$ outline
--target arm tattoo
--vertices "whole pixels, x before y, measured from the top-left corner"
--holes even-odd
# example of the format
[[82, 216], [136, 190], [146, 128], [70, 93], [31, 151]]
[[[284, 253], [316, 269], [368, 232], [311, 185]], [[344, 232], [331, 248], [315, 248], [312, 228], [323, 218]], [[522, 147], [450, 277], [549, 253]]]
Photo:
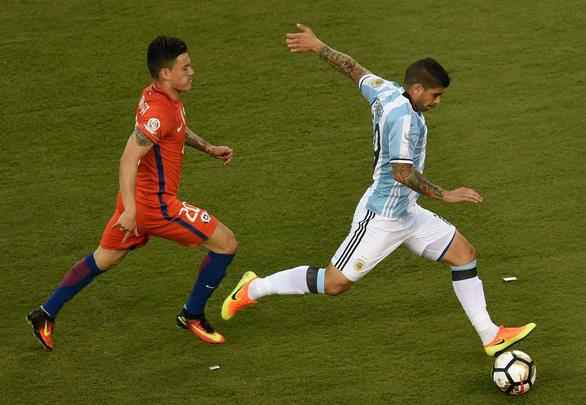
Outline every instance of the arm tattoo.
[[144, 147], [149, 146], [153, 144], [153, 142], [149, 139], [137, 128], [136, 127], [133, 131], [133, 135], [136, 141], [139, 146]]
[[440, 187], [432, 183], [416, 170], [409, 164], [393, 164], [393, 176], [396, 180], [417, 192], [422, 194], [428, 197], [441, 200], [443, 197], [444, 190]]
[[208, 153], [210, 145], [206, 140], [194, 133], [191, 129], [187, 128], [186, 133], [186, 140], [185, 142], [187, 145], [204, 152]]
[[371, 72], [359, 64], [350, 56], [333, 49], [326, 45], [324, 45], [319, 52], [319, 56], [355, 82], [357, 84], [361, 77]]

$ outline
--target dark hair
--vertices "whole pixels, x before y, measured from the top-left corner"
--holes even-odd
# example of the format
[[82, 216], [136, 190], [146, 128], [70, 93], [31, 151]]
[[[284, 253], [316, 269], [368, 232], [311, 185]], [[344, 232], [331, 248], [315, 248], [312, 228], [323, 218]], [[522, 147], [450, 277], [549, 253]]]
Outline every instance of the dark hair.
[[163, 36], [158, 36], [149, 44], [147, 52], [147, 66], [152, 77], [156, 79], [159, 75], [160, 70], [163, 68], [171, 68], [174, 64], [176, 58], [183, 53], [187, 52], [187, 46], [185, 42], [179, 38]]
[[404, 87], [406, 88], [417, 83], [421, 84], [424, 88], [429, 89], [427, 88], [442, 87], [447, 88], [450, 83], [450, 77], [446, 71], [439, 62], [432, 58], [428, 57], [417, 61], [412, 64], [406, 69], [404, 81]]

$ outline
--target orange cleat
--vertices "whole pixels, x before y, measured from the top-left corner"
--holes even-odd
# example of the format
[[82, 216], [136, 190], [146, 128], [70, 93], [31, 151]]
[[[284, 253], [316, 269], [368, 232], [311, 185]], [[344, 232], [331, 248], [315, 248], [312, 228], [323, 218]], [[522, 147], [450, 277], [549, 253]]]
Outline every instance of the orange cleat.
[[46, 351], [52, 351], [54, 346], [53, 335], [55, 320], [48, 315], [41, 307], [34, 309], [27, 315], [26, 319], [32, 326], [33, 330], [33, 334]]
[[185, 329], [189, 331], [203, 342], [211, 344], [221, 344], [225, 343], [225, 337], [213, 329], [210, 323], [203, 316], [199, 318], [190, 318], [187, 312], [183, 309], [177, 316], [176, 319], [177, 327]]
[[524, 338], [536, 327], [536, 323], [530, 323], [520, 327], [515, 327], [507, 328], [501, 325], [494, 339], [488, 344], [484, 346], [485, 353], [492, 357]]
[[250, 282], [257, 278], [257, 275], [251, 271], [247, 271], [242, 277], [234, 289], [224, 301], [222, 308], [221, 315], [224, 320], [229, 320], [239, 311], [248, 306], [256, 304], [257, 301], [250, 299], [248, 293]]

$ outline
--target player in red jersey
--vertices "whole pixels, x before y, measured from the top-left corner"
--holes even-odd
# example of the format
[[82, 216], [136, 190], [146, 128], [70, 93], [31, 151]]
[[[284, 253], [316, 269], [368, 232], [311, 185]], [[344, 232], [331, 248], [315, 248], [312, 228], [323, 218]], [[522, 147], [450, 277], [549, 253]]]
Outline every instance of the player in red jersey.
[[191, 90], [194, 73], [186, 44], [178, 38], [159, 36], [150, 43], [147, 53], [147, 66], [154, 81], [144, 90], [137, 108], [135, 129], [128, 140], [120, 161], [119, 178], [120, 187], [115, 211], [105, 228], [98, 248], [73, 266], [46, 302], [28, 314], [27, 319], [32, 325], [34, 335], [46, 350], [53, 350], [53, 331], [56, 317], [62, 306], [98, 276], [122, 261], [129, 251], [147, 244], [150, 235], [165, 238], [189, 247], [203, 246], [210, 251], [202, 261], [199, 274], [185, 305], [176, 318], [177, 326], [188, 330], [204, 342], [215, 344], [224, 343], [224, 337], [207, 322], [204, 311], [207, 301], [222, 279], [235, 254], [238, 244], [231, 230], [204, 209], [177, 198], [185, 144], [229, 164], [234, 153], [230, 147], [212, 145], [192, 131], [187, 125], [180, 93]]

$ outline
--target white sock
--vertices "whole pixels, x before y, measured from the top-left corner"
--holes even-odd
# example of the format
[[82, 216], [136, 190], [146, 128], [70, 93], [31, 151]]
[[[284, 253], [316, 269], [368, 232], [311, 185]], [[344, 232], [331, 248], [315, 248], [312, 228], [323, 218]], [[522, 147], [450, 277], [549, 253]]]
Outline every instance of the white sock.
[[265, 296], [277, 294], [280, 295], [300, 295], [310, 293], [307, 283], [307, 270], [309, 266], [300, 266], [291, 269], [285, 270], [275, 273], [263, 278], [255, 278], [250, 284], [248, 294], [251, 299], [256, 300]]
[[498, 331], [499, 327], [493, 323], [487, 311], [482, 281], [476, 276], [472, 278], [457, 281], [453, 281], [453, 287], [456, 295], [470, 321], [481, 339], [484, 346], [494, 339]]

